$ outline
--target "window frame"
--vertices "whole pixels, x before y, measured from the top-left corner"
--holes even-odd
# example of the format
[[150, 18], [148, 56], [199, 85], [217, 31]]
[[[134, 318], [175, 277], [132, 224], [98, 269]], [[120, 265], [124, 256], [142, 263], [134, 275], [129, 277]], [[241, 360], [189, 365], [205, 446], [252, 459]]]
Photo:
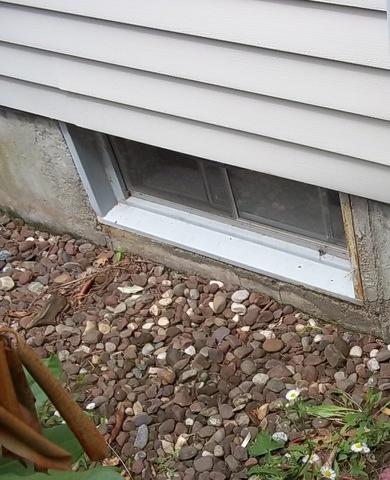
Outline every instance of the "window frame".
[[[216, 165], [224, 172], [225, 178], [226, 189], [230, 197], [230, 201], [233, 208], [233, 217], [226, 214], [209, 212], [195, 207], [182, 204], [178, 201], [169, 200], [150, 193], [141, 192], [132, 184], [131, 177], [126, 180], [123, 175], [119, 160], [120, 151], [112, 140], [112, 136], [106, 135], [107, 141], [111, 148], [117, 170], [121, 177], [121, 181], [129, 198], [131, 197], [143, 199], [158, 204], [184, 211], [189, 211], [194, 214], [240, 228], [286, 241], [295, 243], [295, 244], [316, 250], [323, 254], [327, 253], [342, 258], [348, 258], [348, 250], [347, 245], [344, 246], [306, 235], [301, 228], [291, 226], [291, 231], [277, 225], [273, 220], [264, 218], [264, 223], [254, 220], [240, 216], [237, 205], [228, 171], [231, 166], [223, 163]], [[211, 160], [199, 158], [192, 156], [196, 162], [202, 175], [203, 186], [207, 193], [209, 185], [204, 169], [205, 165], [202, 160], [213, 163]], [[327, 190], [318, 186], [318, 191], [319, 201], [321, 202]], [[329, 214], [326, 228], [328, 232], [332, 225], [332, 220]], [[339, 195], [341, 212], [342, 213], [340, 192]]]

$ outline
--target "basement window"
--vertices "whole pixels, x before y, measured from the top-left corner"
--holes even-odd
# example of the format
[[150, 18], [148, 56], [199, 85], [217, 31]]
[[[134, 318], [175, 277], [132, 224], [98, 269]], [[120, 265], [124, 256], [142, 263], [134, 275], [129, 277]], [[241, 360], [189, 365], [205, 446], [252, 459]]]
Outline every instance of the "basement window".
[[295, 181], [223, 164], [157, 147], [115, 137], [109, 137], [129, 196], [141, 196], [159, 201], [170, 202], [181, 208], [188, 207], [204, 213], [228, 219], [244, 228], [269, 227], [283, 233], [295, 234], [298, 242], [300, 238], [316, 240], [323, 244], [345, 247], [344, 229], [339, 196], [337, 192]]
[[[146, 255], [153, 244], [146, 242], [147, 238], [168, 245], [199, 254], [246, 270], [353, 301], [360, 298], [355, 293], [355, 277], [345, 240], [343, 216], [349, 229], [349, 196], [331, 190], [230, 165], [151, 145], [112, 136], [70, 125], [62, 125], [64, 134], [89, 197], [101, 223], [133, 234], [134, 248]], [[198, 258], [202, 265], [206, 260]], [[350, 228], [348, 238], [352, 238]]]

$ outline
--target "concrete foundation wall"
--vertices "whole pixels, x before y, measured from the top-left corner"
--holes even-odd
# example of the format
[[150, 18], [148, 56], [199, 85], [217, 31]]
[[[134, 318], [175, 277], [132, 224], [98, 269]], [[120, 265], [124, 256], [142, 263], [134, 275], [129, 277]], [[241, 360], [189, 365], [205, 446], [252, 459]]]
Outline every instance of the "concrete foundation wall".
[[53, 120], [0, 107], [0, 208], [18, 215], [30, 222], [43, 225], [55, 231], [66, 232], [101, 243], [105, 242], [105, 237], [99, 229], [94, 212], [92, 210], [57, 122]]
[[[64, 232], [90, 239], [98, 243], [110, 243], [183, 272], [193, 273], [264, 292], [281, 302], [291, 304], [313, 316], [327, 321], [339, 323], [347, 328], [381, 336], [390, 343], [390, 256], [388, 252], [390, 243], [390, 206], [358, 197], [350, 197], [353, 225], [356, 236], [356, 247], [364, 299], [362, 304], [351, 303], [301, 287], [253, 273], [136, 235], [115, 228], [103, 227], [99, 225], [57, 121], [19, 112], [0, 108], [0, 208], [17, 214], [29, 222], [43, 225], [54, 231]], [[99, 167], [99, 152], [94, 151], [88, 160], [94, 170], [104, 171]], [[104, 179], [97, 182], [100, 194]]]

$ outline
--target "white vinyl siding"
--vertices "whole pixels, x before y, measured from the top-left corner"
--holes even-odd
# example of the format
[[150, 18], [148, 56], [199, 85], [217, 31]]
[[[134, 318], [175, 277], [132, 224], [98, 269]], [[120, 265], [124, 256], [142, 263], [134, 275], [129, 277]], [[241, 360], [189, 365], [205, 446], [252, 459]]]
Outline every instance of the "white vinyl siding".
[[0, 104], [77, 124], [83, 127], [219, 161], [390, 203], [390, 54], [386, 17], [382, 2], [373, 0], [328, 2], [299, 0], [180, 0], [118, 1], [14, 0], [0, 3]]

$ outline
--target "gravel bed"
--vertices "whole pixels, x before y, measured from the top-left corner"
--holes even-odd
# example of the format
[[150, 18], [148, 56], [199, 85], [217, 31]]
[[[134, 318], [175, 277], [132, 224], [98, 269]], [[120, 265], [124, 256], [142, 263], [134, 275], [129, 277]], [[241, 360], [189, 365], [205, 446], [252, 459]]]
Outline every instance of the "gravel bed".
[[[256, 464], [256, 459], [248, 458], [245, 445], [261, 429], [285, 432], [291, 440], [298, 433], [284, 416], [285, 393], [290, 389], [299, 388], [304, 396], [322, 401], [336, 388], [349, 392], [358, 403], [371, 385], [385, 392], [390, 391], [390, 349], [380, 340], [354, 333], [344, 332], [332, 325], [324, 325], [297, 311], [291, 305], [281, 305], [266, 295], [214, 280], [184, 275], [134, 256], [116, 265], [114, 253], [83, 240], [36, 231], [21, 220], [0, 215], [0, 322], [12, 326], [21, 332], [42, 357], [57, 353], [62, 363], [68, 385], [85, 408], [94, 412], [101, 420], [101, 429], [121, 459], [127, 463], [134, 479], [159, 479], [208, 480], [245, 479], [247, 467]], [[55, 320], [45, 317], [37, 323], [34, 314], [56, 295], [66, 296], [67, 304]]]

